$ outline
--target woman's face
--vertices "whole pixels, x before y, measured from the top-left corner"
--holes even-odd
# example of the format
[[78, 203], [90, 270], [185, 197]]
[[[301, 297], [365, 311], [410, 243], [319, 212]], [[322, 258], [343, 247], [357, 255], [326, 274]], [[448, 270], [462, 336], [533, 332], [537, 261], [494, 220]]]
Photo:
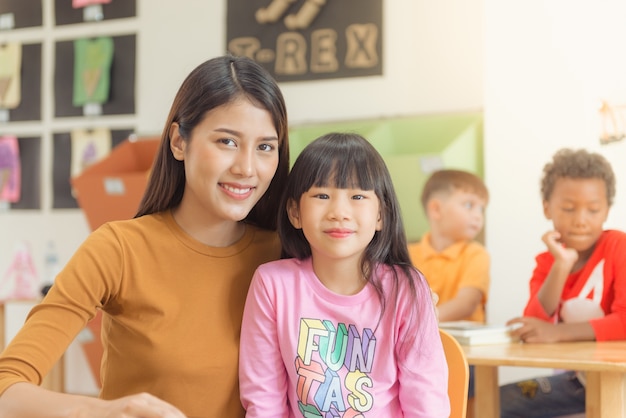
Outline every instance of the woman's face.
[[172, 125], [170, 133], [172, 151], [175, 158], [184, 161], [186, 180], [184, 193], [180, 208], [200, 214], [204, 218], [209, 217], [209, 222], [238, 221], [243, 220], [266, 191], [277, 169], [279, 160], [278, 135], [269, 111], [254, 104], [245, 98], [241, 98], [207, 112], [203, 121], [196, 126], [187, 140], [181, 138], [176, 122]]

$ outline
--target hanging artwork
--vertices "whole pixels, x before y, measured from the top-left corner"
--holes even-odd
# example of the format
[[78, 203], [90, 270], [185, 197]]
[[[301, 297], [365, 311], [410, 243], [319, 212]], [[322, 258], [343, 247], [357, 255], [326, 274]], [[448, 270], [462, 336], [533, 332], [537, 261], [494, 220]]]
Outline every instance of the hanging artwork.
[[97, 38], [87, 38], [79, 39], [74, 41], [74, 81], [73, 102], [74, 106], [82, 106], [88, 104], [102, 104], [107, 102], [109, 98], [111, 65], [112, 63], [114, 50], [113, 39], [110, 37], [99, 37]]
[[600, 118], [601, 126], [600, 138], [599, 139], [602, 145], [623, 140], [626, 136], [626, 120], [625, 116], [626, 110], [626, 105], [618, 105], [612, 104], [605, 100], [602, 100], [598, 110]]
[[34, 299], [38, 297], [39, 291], [39, 278], [35, 269], [31, 251], [30, 244], [26, 242], [19, 242], [16, 246], [12, 261], [0, 282], [0, 300], [19, 299]]
[[[102, 64], [101, 71], [86, 67], [86, 63], [81, 60], [77, 62], [78, 56], [86, 41], [94, 41], [98, 38], [89, 38], [77, 43], [75, 39], [55, 42], [54, 53], [54, 117], [97, 116], [92, 114], [88, 115], [84, 109], [90, 105], [98, 105], [101, 109], [101, 115], [135, 114], [136, 44], [136, 35], [111, 36], [112, 44], [104, 48], [106, 52], [106, 60]], [[102, 87], [106, 96], [106, 103], [94, 103], [86, 101], [95, 99], [87, 96], [88, 90], [93, 88], [85, 85], [97, 79], [101, 80], [95, 87], [94, 95], [98, 96]], [[80, 103], [85, 105], [74, 105], [75, 98]]]
[[383, 67], [382, 59], [383, 31], [382, 0], [346, 0], [338, 1], [316, 0], [228, 0], [227, 5], [227, 50], [234, 55], [245, 55], [261, 63], [279, 81], [293, 81], [382, 75]]
[[[119, 0], [115, 1], [109, 0], [53, 0], [54, 8], [53, 13], [55, 25], [69, 25], [97, 21], [104, 21], [128, 18], [137, 16], [137, 0]], [[13, 0], [18, 1], [26, 2], [24, 0]], [[0, 0], [1, 2], [6, 0]]]
[[20, 77], [22, 61], [22, 45], [19, 43], [5, 43], [0, 46], [0, 108], [5, 109], [14, 109], [20, 104], [21, 98], [20, 85], [21, 87]]
[[76, 129], [71, 131], [71, 177], [78, 176], [84, 169], [103, 158], [110, 153], [112, 145], [111, 131], [106, 128], [99, 128], [90, 130], [82, 129]]
[[13, 203], [20, 201], [21, 181], [21, 167], [18, 142], [16, 136], [4, 136], [0, 138], [0, 201], [7, 201]]

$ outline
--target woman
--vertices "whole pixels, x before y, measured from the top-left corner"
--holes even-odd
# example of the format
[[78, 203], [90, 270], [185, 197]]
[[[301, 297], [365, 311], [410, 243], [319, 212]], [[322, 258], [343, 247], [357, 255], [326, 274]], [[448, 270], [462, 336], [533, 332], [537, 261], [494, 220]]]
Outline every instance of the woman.
[[[237, 366], [240, 324], [248, 286], [256, 266], [279, 257], [281, 245], [274, 230], [280, 192], [286, 181], [289, 161], [287, 119], [284, 100], [276, 83], [262, 67], [248, 58], [225, 56], [204, 62], [190, 73], [177, 93], [163, 131], [160, 148], [142, 201], [135, 219], [106, 223], [88, 237], [57, 277], [47, 296], [30, 314], [24, 326], [0, 357], [0, 416], [19, 418], [61, 416], [84, 417], [244, 417], [238, 393]], [[51, 392], [37, 386], [98, 308], [103, 311], [102, 391], [98, 399]]]

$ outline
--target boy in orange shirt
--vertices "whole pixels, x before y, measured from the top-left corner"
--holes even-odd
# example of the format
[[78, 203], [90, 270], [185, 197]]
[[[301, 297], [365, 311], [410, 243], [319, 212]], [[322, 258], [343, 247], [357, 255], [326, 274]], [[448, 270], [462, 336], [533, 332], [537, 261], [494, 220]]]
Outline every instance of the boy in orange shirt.
[[[485, 248], [475, 240], [484, 226], [484, 212], [489, 199], [488, 188], [478, 176], [466, 171], [450, 169], [442, 169], [432, 173], [426, 182], [422, 191], [421, 200], [429, 225], [429, 231], [424, 234], [419, 242], [409, 244], [409, 251], [412, 262], [424, 275], [432, 290], [438, 297], [437, 308], [440, 321], [468, 320], [485, 323], [485, 307], [487, 300], [490, 282], [490, 258]], [[467, 418], [474, 418], [473, 398], [474, 394], [474, 369], [471, 365], [468, 397]]]
[[490, 281], [489, 271], [490, 261], [487, 251], [481, 244], [475, 241], [484, 224], [484, 212], [489, 198], [488, 191], [483, 181], [474, 174], [460, 170], [444, 169], [434, 172], [428, 179], [423, 189], [421, 199], [429, 224], [429, 229], [418, 243], [409, 244], [409, 251], [413, 263], [424, 275], [433, 291], [439, 298], [437, 307], [440, 321], [470, 320], [485, 323], [485, 305], [487, 300]]

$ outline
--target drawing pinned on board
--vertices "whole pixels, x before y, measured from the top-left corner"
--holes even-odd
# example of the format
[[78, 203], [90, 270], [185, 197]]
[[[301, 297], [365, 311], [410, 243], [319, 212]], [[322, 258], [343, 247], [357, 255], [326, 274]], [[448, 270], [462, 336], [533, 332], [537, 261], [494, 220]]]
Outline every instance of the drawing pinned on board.
[[73, 102], [74, 106], [83, 106], [89, 104], [104, 104], [109, 100], [111, 72], [111, 68], [114, 54], [114, 43], [112, 37], [99, 37], [95, 38], [88, 38], [78, 39], [74, 41], [74, 81]]
[[39, 293], [38, 284], [39, 279], [33, 262], [32, 255], [29, 243], [25, 242], [19, 242], [16, 245], [12, 261], [5, 273], [0, 285], [1, 297], [2, 300], [18, 299], [33, 299], [37, 298]]
[[21, 164], [17, 137], [13, 136], [4, 136], [0, 138], [0, 201], [15, 203], [19, 201], [21, 196]]
[[71, 130], [71, 169], [70, 173], [71, 177], [75, 177], [82, 173], [84, 169], [101, 160], [105, 157], [110, 154], [112, 147], [112, 134], [109, 128], [98, 128], [90, 130], [78, 129]]
[[7, 109], [14, 109], [18, 107], [21, 101], [21, 83], [22, 47], [21, 43], [13, 42], [0, 45], [0, 108]]

